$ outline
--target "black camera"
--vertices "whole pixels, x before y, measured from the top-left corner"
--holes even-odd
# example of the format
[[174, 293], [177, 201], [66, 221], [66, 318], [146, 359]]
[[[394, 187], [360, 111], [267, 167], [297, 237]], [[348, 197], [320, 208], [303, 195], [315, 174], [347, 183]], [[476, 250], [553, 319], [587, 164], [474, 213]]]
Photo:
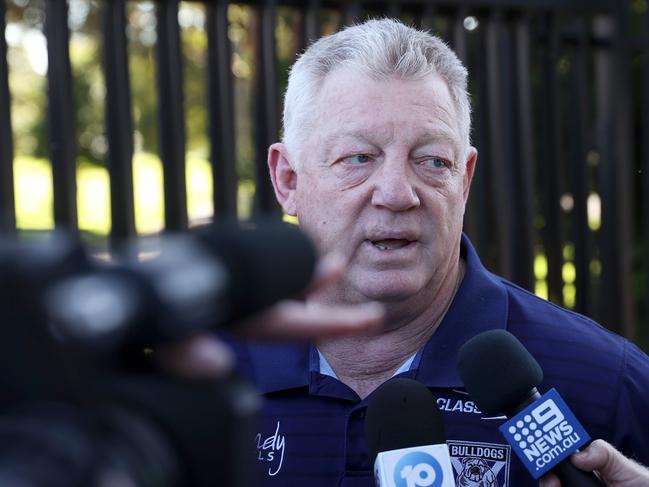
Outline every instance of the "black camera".
[[303, 289], [311, 278], [316, 258], [312, 245], [296, 229], [278, 224], [265, 224], [243, 229], [238, 225], [221, 225], [190, 234], [162, 237], [152, 257], [142, 261], [134, 255], [117, 263], [101, 263], [89, 257], [82, 245], [66, 235], [52, 233], [47, 239], [28, 243], [0, 236], [0, 384], [0, 484], [20, 486], [247, 486], [256, 484], [253, 448], [255, 417], [261, 401], [250, 385], [234, 376], [213, 381], [186, 381], [162, 374], [150, 361], [157, 347], [214, 328], [228, 328], [239, 320]]

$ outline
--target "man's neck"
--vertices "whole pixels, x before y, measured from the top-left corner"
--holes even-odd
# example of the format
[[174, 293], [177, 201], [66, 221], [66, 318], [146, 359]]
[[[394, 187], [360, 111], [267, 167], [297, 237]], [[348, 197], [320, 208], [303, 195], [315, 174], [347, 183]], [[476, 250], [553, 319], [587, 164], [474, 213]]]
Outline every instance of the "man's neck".
[[408, 303], [400, 303], [397, 310], [394, 305], [387, 305], [387, 329], [378, 335], [372, 336], [346, 337], [329, 340], [318, 343], [318, 348], [341, 381], [350, 387], [363, 399], [381, 384], [394, 375], [395, 371], [426, 343], [437, 329], [451, 304], [464, 274], [464, 263], [461, 259], [457, 270], [440, 287], [435, 295], [424, 309], [404, 314]]

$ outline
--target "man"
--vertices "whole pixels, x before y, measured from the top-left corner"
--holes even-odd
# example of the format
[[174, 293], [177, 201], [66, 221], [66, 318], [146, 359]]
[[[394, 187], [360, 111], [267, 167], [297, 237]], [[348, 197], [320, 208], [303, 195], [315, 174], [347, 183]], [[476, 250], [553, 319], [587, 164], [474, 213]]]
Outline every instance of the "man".
[[240, 362], [267, 400], [255, 444], [258, 459], [268, 485], [369, 486], [374, 483], [364, 438], [364, 411], [375, 387], [396, 375], [414, 378], [430, 387], [443, 414], [456, 477], [461, 473], [463, 458], [482, 459], [500, 487], [537, 485], [514, 456], [497, 429], [504, 419], [485, 417], [467, 395], [455, 369], [457, 350], [467, 339], [485, 330], [503, 328], [516, 335], [542, 365], [545, 375], [542, 391], [555, 386], [594, 438], [604, 438], [625, 453], [646, 462], [649, 457], [649, 420], [644, 412], [649, 396], [649, 358], [628, 342], [583, 317], [550, 304], [486, 271], [461, 226], [478, 153], [470, 144], [470, 110], [465, 69], [449, 47], [436, 38], [392, 20], [373, 20], [317, 41], [298, 59], [291, 71], [285, 101], [283, 142], [270, 146], [268, 160], [276, 195], [285, 212], [298, 218], [301, 228], [312, 237], [322, 254], [343, 254], [348, 260], [346, 277], [311, 298], [320, 305], [355, 305], [378, 300], [386, 308], [386, 326], [380, 333], [317, 340], [313, 345], [251, 345], [240, 351]]

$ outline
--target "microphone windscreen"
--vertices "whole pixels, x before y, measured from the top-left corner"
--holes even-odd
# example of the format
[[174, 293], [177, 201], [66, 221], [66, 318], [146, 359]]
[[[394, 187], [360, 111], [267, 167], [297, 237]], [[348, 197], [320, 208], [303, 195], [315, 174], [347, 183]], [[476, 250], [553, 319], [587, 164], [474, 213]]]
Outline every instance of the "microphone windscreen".
[[508, 412], [520, 405], [543, 380], [542, 369], [534, 358], [515, 336], [504, 330], [491, 330], [475, 336], [466, 342], [460, 349], [458, 355], [457, 369], [468, 393], [483, 413], [494, 416]]
[[291, 225], [279, 222], [261, 222], [243, 228], [234, 224], [229, 225], [225, 224], [215, 225], [200, 233], [202, 241], [208, 250], [214, 252], [228, 271], [230, 282], [229, 287], [230, 319], [234, 321], [251, 315], [283, 299], [294, 297], [305, 289], [312, 279], [317, 259], [317, 253], [311, 241], [297, 228]]
[[380, 386], [372, 395], [367, 407], [365, 423], [365, 435], [370, 459], [373, 463], [379, 452], [388, 451], [417, 446], [443, 444], [447, 442], [441, 413], [434, 397], [427, 387], [416, 380], [405, 378], [395, 378], [389, 380]]

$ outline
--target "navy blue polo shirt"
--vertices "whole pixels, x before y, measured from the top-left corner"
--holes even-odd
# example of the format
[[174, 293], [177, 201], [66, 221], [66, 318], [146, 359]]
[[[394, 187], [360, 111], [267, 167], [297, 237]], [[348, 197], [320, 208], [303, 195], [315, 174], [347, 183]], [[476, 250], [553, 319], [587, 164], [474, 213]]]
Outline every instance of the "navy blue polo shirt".
[[[465, 391], [455, 368], [456, 356], [461, 345], [476, 334], [491, 329], [506, 329], [518, 337], [543, 368], [545, 377], [540, 392], [555, 387], [592, 438], [604, 438], [625, 453], [649, 464], [649, 357], [628, 341], [587, 318], [556, 306], [489, 272], [484, 268], [468, 238], [463, 235], [461, 255], [468, 265], [462, 283], [442, 323], [414, 360], [412, 368], [397, 375], [413, 378], [427, 385], [435, 396], [444, 419], [451, 458], [458, 485], [482, 485], [461, 482], [465, 466], [476, 461], [482, 466], [486, 481], [495, 479], [500, 487], [538, 486], [506, 444], [497, 428], [505, 418], [490, 418], [481, 413]], [[334, 377], [320, 373], [318, 350], [307, 344], [272, 345], [248, 344], [237, 348], [241, 370], [253, 380], [265, 399], [256, 437], [250, 439], [251, 455], [255, 455], [263, 477], [263, 486], [374, 486], [374, 480], [364, 438], [364, 416], [369, 397], [362, 401], [354, 391]]]

